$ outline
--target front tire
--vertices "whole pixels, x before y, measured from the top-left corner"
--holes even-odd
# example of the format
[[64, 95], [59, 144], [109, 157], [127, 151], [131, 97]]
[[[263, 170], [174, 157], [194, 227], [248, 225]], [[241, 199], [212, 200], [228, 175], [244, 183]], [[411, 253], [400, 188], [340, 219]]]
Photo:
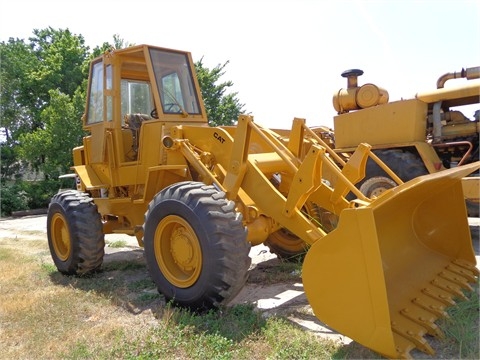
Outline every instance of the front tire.
[[242, 222], [241, 214], [235, 211], [235, 203], [226, 199], [224, 192], [219, 191], [213, 186], [197, 182], [182, 182], [173, 185], [159, 192], [150, 203], [145, 216], [144, 235], [145, 257], [150, 274], [158, 289], [165, 297], [167, 301], [195, 310], [206, 310], [229, 302], [244, 286], [251, 261], [249, 257], [250, 245], [246, 239], [246, 230]]
[[101, 218], [92, 199], [88, 194], [74, 190], [69, 190], [55, 195], [52, 199], [49, 205], [47, 217], [47, 235], [50, 252], [55, 265], [60, 272], [67, 275], [83, 275], [95, 271], [100, 268], [103, 262], [105, 241], [102, 226]]

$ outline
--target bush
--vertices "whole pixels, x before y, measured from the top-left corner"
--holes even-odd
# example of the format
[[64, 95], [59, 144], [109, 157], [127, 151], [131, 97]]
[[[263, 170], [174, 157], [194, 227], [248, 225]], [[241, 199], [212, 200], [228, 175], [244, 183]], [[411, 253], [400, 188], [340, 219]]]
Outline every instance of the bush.
[[47, 208], [51, 198], [58, 190], [60, 187], [60, 182], [57, 180], [46, 180], [38, 182], [30, 182], [24, 181], [22, 186], [26, 194], [27, 198], [27, 209], [34, 209]]
[[60, 182], [57, 180], [45, 180], [36, 182], [28, 181], [19, 181], [9, 185], [2, 185], [0, 197], [0, 204], [1, 216], [9, 216], [15, 211], [34, 209], [47, 208], [51, 197], [57, 192], [60, 187]]
[[2, 185], [1, 189], [0, 198], [0, 216], [9, 216], [15, 211], [27, 209], [27, 197], [25, 193], [22, 189], [21, 183], [15, 183], [11, 185]]

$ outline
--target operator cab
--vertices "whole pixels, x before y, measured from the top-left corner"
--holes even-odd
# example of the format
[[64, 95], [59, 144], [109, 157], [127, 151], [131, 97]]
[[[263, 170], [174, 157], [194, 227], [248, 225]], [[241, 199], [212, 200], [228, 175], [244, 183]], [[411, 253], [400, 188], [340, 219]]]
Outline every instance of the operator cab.
[[[159, 118], [159, 110], [155, 104], [160, 104], [160, 115], [180, 114], [184, 117], [197, 116], [202, 116], [203, 111], [199, 97], [198, 85], [193, 77], [192, 68], [193, 63], [188, 53], [147, 46], [136, 46], [107, 53], [92, 62], [86, 114], [86, 125], [100, 122], [105, 120], [110, 121], [114, 118], [116, 112], [120, 112], [121, 118], [130, 113], [138, 113], [147, 114], [154, 118]], [[113, 90], [113, 83], [118, 75], [120, 75], [120, 103], [116, 105]], [[151, 67], [152, 73], [148, 72]]]
[[90, 161], [94, 163], [103, 162], [105, 147], [104, 133], [105, 129], [123, 130], [122, 135], [116, 135], [116, 149], [123, 154], [119, 159], [120, 162], [137, 160], [142, 136], [141, 128], [145, 122], [158, 120], [170, 125], [188, 123], [208, 123], [197, 80], [194, 74], [194, 67], [190, 53], [143, 45], [107, 52], [93, 61], [91, 65], [86, 110], [84, 118], [84, 128], [92, 133], [91, 142]]

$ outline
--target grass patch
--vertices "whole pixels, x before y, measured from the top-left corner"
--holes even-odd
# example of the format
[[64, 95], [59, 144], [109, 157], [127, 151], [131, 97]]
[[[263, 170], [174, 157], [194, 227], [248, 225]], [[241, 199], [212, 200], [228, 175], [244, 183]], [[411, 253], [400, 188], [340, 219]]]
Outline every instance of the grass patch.
[[134, 261], [126, 261], [120, 260], [122, 261], [112, 261], [107, 263], [103, 263], [102, 270], [106, 272], [121, 271], [137, 270], [142, 269], [146, 269], [146, 267], [145, 263]]
[[450, 319], [443, 319], [439, 324], [446, 336], [445, 344], [456, 359], [470, 359], [479, 358], [480, 350], [479, 345], [480, 341], [479, 334], [479, 283], [475, 285], [474, 291], [467, 294], [468, 300], [458, 302], [457, 306], [447, 309]]
[[263, 330], [263, 335], [273, 354], [275, 359], [330, 359], [333, 353], [339, 346], [339, 344], [325, 339], [320, 340], [311, 333], [303, 331], [285, 319], [273, 317], [267, 320], [267, 324]]
[[116, 241], [108, 242], [107, 246], [113, 248], [122, 248], [127, 246], [127, 241], [123, 240], [114, 240]]
[[250, 334], [255, 333], [264, 327], [265, 321], [259, 312], [255, 310], [254, 306], [250, 304], [241, 304], [228, 308], [224, 308], [220, 310], [212, 310], [200, 315], [192, 313], [186, 310], [178, 310], [176, 313], [176, 322], [182, 327], [193, 327], [199, 332], [203, 332], [211, 334], [218, 334], [225, 338], [236, 341], [240, 341]]
[[150, 302], [159, 299], [161, 299], [163, 296], [157, 292], [144, 292], [140, 294], [139, 294], [137, 298], [138, 301], [141, 302]]
[[258, 264], [255, 269], [250, 274], [248, 282], [255, 284], [271, 284], [287, 282], [301, 282], [301, 273], [302, 263], [295, 261], [289, 261], [277, 259], [273, 259], [264, 263]]
[[155, 285], [153, 281], [149, 278], [144, 278], [132, 282], [127, 285], [128, 289], [132, 291], [141, 291], [147, 289], [155, 288]]
[[42, 271], [43, 272], [48, 275], [51, 276], [59, 271], [57, 270], [56, 266], [52, 263], [41, 263], [40, 267]]
[[15, 259], [16, 253], [14, 250], [7, 248], [0, 248], [0, 261], [11, 261]]
[[157, 313], [159, 322], [148, 331], [143, 339], [126, 339], [120, 336], [111, 348], [95, 349], [81, 341], [75, 345], [70, 352], [64, 354], [65, 358], [88, 358], [93, 355], [98, 359], [120, 358], [126, 359], [215, 359], [328, 359], [331, 352], [337, 345], [332, 342], [319, 341], [316, 337], [295, 327], [287, 320], [280, 318], [270, 318], [266, 320], [250, 305], [240, 305], [216, 311], [210, 311], [204, 314], [196, 314], [189, 311], [171, 307], [167, 305]]

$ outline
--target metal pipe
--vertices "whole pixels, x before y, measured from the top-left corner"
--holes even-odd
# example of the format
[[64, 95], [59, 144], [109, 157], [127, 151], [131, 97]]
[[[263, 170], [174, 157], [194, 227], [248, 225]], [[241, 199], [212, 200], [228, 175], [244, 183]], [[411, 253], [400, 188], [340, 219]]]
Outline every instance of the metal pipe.
[[468, 80], [480, 78], [480, 67], [473, 67], [469, 68], [465, 68], [467, 69], [462, 68], [461, 71], [457, 72], [453, 72], [447, 73], [441, 76], [437, 81], [437, 89], [443, 88], [446, 82], [447, 81], [452, 79], [461, 78], [467, 78]]
[[463, 155], [462, 159], [458, 162], [458, 166], [462, 165], [467, 158], [470, 154], [473, 148], [473, 144], [471, 142], [467, 141], [459, 141], [455, 142], [452, 142], [440, 144], [432, 144], [433, 147], [443, 147], [441, 148], [453, 146], [467, 145], [470, 147], [469, 148], [465, 154]]
[[466, 76], [464, 76], [464, 71], [466, 71], [462, 68], [463, 69], [459, 72], [453, 72], [447, 73], [441, 76], [437, 81], [437, 89], [443, 88], [445, 83], [449, 80], [458, 78], [462, 78]]

